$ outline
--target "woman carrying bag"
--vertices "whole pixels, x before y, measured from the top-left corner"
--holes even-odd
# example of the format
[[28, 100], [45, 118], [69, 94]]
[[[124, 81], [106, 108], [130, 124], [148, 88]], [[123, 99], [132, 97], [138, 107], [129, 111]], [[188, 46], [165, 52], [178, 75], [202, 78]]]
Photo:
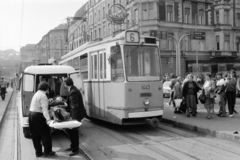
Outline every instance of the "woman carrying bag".
[[182, 91], [183, 89], [182, 95], [183, 93], [183, 99], [185, 100], [187, 107], [186, 114], [187, 112], [187, 117], [190, 117], [189, 109], [192, 108], [192, 116], [196, 116], [196, 110], [198, 102], [197, 93], [201, 88], [199, 87], [195, 81], [193, 81], [193, 76], [192, 74], [188, 74], [187, 77], [188, 81], [184, 83], [183, 87]]
[[173, 91], [175, 102], [177, 105], [176, 104], [175, 109], [174, 113], [181, 113], [181, 111], [179, 111], [179, 107], [182, 100], [182, 83], [181, 76], [178, 76], [176, 80], [176, 82], [173, 88]]

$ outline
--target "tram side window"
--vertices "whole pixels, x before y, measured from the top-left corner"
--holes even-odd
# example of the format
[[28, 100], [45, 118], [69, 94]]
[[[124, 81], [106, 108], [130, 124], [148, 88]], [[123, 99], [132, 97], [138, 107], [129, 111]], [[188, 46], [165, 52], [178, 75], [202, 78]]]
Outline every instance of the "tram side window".
[[77, 58], [74, 58], [72, 62], [74, 63], [72, 65], [75, 70], [78, 70], [79, 68], [79, 57], [75, 57]]
[[69, 60], [67, 63], [68, 66], [72, 66], [72, 60]]
[[118, 44], [117, 46], [115, 46], [111, 47], [111, 56], [110, 54], [111, 62], [111, 73], [112, 81], [116, 82], [120, 82], [124, 81], [124, 74], [123, 67], [123, 63], [120, 47]]
[[80, 56], [80, 69], [82, 76], [83, 80], [89, 79], [88, 78], [88, 55], [87, 54], [83, 54], [85, 55]]

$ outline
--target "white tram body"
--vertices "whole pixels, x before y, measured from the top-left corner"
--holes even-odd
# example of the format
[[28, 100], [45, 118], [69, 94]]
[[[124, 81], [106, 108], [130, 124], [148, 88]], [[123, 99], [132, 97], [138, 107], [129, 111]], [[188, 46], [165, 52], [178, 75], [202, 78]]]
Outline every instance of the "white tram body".
[[154, 37], [144, 36], [140, 36], [137, 31], [125, 31], [113, 37], [106, 38], [101, 40], [87, 43], [61, 57], [60, 65], [69, 65], [71, 66], [80, 72], [83, 79], [85, 106], [88, 116], [121, 125], [138, 124], [149, 122], [153, 125], [159, 122], [163, 114], [163, 99], [161, 75], [161, 66], [160, 62], [159, 41]]

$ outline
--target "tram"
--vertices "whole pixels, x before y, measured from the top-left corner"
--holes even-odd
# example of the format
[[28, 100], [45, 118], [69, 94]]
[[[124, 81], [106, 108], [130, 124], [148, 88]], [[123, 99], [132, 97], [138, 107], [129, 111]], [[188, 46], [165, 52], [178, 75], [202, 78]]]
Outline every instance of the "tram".
[[149, 123], [154, 126], [157, 126], [163, 115], [163, 94], [161, 77], [161, 65], [159, 45], [158, 39], [154, 37], [144, 36], [140, 36], [139, 31], [132, 31], [128, 30], [115, 36], [87, 43], [61, 57], [60, 65], [69, 65], [76, 69], [81, 74], [83, 81], [83, 96], [85, 100], [85, 107], [90, 118], [95, 118], [117, 124], [125, 125]]

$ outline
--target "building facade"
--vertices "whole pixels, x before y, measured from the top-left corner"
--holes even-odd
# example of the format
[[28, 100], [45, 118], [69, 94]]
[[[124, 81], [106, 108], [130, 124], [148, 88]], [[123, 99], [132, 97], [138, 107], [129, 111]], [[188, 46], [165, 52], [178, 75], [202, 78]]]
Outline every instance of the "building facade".
[[36, 45], [34, 44], [27, 44], [27, 45], [23, 47], [22, 46], [20, 50], [21, 62], [33, 62], [33, 61], [38, 59], [38, 58], [35, 48]]
[[68, 52], [67, 33], [68, 33], [67, 26], [66, 24], [62, 24], [52, 30], [50, 30], [47, 34], [43, 36], [40, 42], [36, 45], [35, 49], [36, 49], [39, 60], [39, 63], [56, 63], [60, 60], [61, 56], [62, 56]]
[[[81, 7], [75, 15], [77, 17], [85, 17], [87, 20], [83, 22], [82, 20], [76, 21], [72, 21], [69, 26], [68, 35], [69, 39], [69, 51], [73, 50], [87, 42], [95, 40], [99, 38], [104, 38], [128, 29], [131, 30], [139, 30], [141, 34], [154, 36], [160, 38], [160, 45], [162, 61], [162, 69], [163, 73], [176, 73], [176, 51], [177, 45], [180, 49], [181, 59], [181, 75], [185, 75], [188, 72], [210, 72], [214, 74], [217, 72], [225, 72], [231, 69], [236, 69], [240, 74], [240, 66], [239, 62], [240, 50], [240, 0], [89, 0], [85, 5]], [[120, 4], [125, 8], [128, 15], [123, 24], [113, 24], [107, 20], [106, 15], [113, 4]]]

